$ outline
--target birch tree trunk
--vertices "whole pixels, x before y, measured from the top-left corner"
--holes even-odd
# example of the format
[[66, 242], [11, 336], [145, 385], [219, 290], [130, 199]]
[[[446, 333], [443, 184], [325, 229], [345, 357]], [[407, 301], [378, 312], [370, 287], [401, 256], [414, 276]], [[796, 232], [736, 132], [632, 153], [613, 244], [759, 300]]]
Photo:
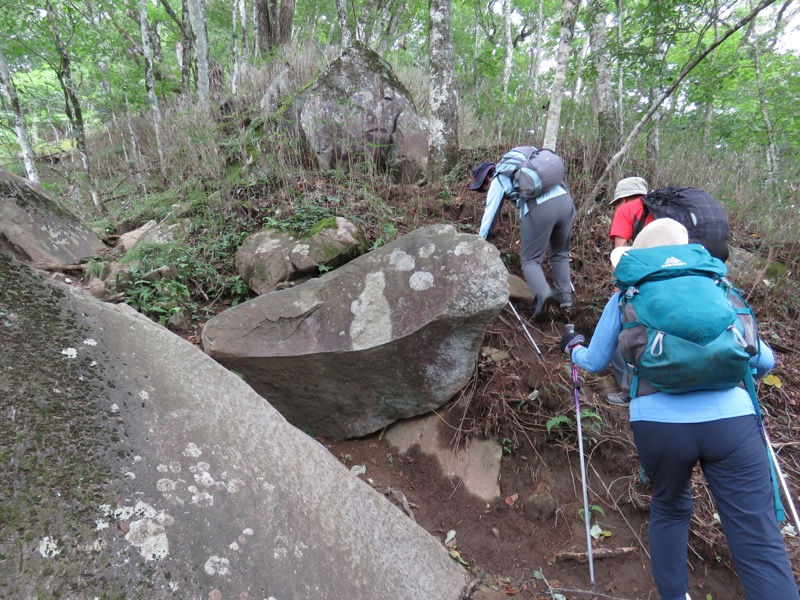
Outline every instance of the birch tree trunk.
[[508, 104], [510, 75], [513, 62], [513, 42], [511, 34], [511, 4], [510, 0], [503, 0], [503, 14], [505, 53], [502, 84], [502, 94], [499, 113], [496, 126], [496, 142], [501, 143], [503, 138], [504, 124], [506, 113], [506, 108]]
[[341, 33], [341, 46], [343, 50], [351, 45], [352, 41], [352, 34], [348, 22], [346, 10], [345, 0], [335, 0], [338, 22]]
[[[534, 44], [531, 50], [532, 54], [530, 72], [529, 77], [531, 81], [532, 93], [535, 102], [538, 100], [540, 81], [541, 51], [541, 35], [536, 34]], [[544, 30], [544, 21], [543, 8], [544, 0], [539, 0], [537, 14], [537, 30]], [[538, 111], [535, 112], [538, 115]]]
[[209, 50], [206, 26], [206, 18], [202, 0], [187, 0], [187, 4], [191, 26], [194, 35], [195, 45], [195, 56], [197, 68], [197, 84], [198, 100], [202, 110], [206, 114], [210, 114], [210, 69]]
[[[651, 127], [647, 137], [646, 150], [646, 159], [649, 171], [648, 177], [651, 182], [658, 180], [660, 152], [660, 124], [664, 111], [660, 108], [653, 113], [651, 120]], [[667, 45], [663, 33], [663, 22], [658, 17], [656, 12], [656, 22], [654, 26], [653, 47], [653, 63], [656, 71], [653, 85], [650, 91], [650, 102], [654, 101], [663, 85], [663, 65], [667, 50]]]
[[771, 120], [768, 107], [763, 80], [759, 43], [758, 39], [755, 39], [750, 42], [753, 49], [753, 54], [757, 87], [761, 112], [767, 138], [767, 162], [769, 175], [767, 183], [770, 187], [778, 181], [778, 154]]
[[428, 173], [430, 181], [436, 181], [451, 170], [456, 165], [458, 158], [458, 105], [454, 67], [452, 32], [452, 0], [429, 0], [429, 28], [428, 41], [430, 78], [429, 87], [429, 99], [430, 111], [428, 145]]
[[672, 95], [680, 84], [691, 71], [729, 37], [751, 21], [764, 9], [775, 3], [778, 0], [762, 0], [759, 4], [747, 15], [735, 24], [729, 27], [722, 35], [693, 58], [686, 63], [670, 85], [656, 98], [647, 111], [633, 128], [628, 135], [619, 151], [612, 157], [604, 171], [598, 179], [589, 195], [589, 199], [596, 199], [607, 176], [627, 154], [638, 136], [664, 101]]
[[145, 84], [153, 120], [154, 130], [160, 170], [163, 176], [166, 177], [165, 161], [161, 134], [162, 122], [161, 113], [157, 97], [155, 92], [153, 72], [153, 59], [151, 51], [147, 20], [146, 0], [140, 0], [139, 6], [140, 18], [140, 25], [142, 40], [142, 45], [145, 67]]
[[35, 155], [32, 148], [26, 121], [9, 69], [1, 49], [0, 50], [0, 91], [8, 100], [14, 114], [14, 128], [21, 151], [23, 162], [28, 179], [36, 183], [41, 183], [35, 161]]
[[592, 61], [596, 74], [596, 90], [597, 110], [600, 145], [598, 159], [603, 168], [607, 163], [619, 141], [619, 131], [617, 125], [611, 77], [611, 71], [608, 51], [606, 21], [608, 14], [605, 9], [603, 0], [591, 0], [590, 8], [594, 15], [590, 32], [590, 43], [592, 50]]
[[105, 212], [104, 208], [100, 201], [93, 178], [87, 147], [84, 122], [81, 103], [72, 77], [71, 60], [66, 47], [61, 37], [54, 9], [50, 0], [46, 0], [46, 8], [51, 27], [51, 31], [60, 61], [57, 75], [65, 97], [65, 111], [72, 128], [73, 135], [79, 154], [83, 170], [86, 175], [92, 201], [96, 209], [101, 213]]
[[573, 34], [577, 16], [578, 0], [563, 0], [561, 29], [558, 49], [556, 59], [556, 68], [550, 96], [550, 104], [545, 129], [543, 147], [555, 149], [558, 137], [566, 77]]
[[232, 43], [232, 63], [231, 86], [231, 94], [236, 97], [238, 90], [238, 84], [241, 66], [240, 61], [240, 54], [239, 25], [238, 10], [239, 0], [233, 0], [232, 5], [232, 27], [231, 31]]
[[181, 66], [181, 98], [188, 102], [191, 92], [191, 80], [193, 62], [194, 48], [194, 42], [187, 3], [187, 0], [182, 0], [182, 11], [181, 20], [183, 37], [182, 35], [180, 62]]

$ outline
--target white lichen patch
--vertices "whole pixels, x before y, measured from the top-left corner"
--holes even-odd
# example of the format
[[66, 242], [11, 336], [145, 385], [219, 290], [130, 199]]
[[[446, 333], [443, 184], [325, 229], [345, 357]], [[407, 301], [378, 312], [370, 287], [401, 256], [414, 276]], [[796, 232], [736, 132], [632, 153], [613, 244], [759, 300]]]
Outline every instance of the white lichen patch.
[[279, 248], [280, 244], [279, 240], [275, 239], [269, 239], [258, 246], [255, 251], [255, 254], [269, 253], [274, 249]]
[[243, 535], [250, 536], [254, 535], [254, 531], [250, 528], [247, 528], [242, 531]]
[[169, 479], [163, 478], [165, 479], [159, 479], [156, 484], [158, 492], [167, 493], [175, 491], [176, 487], [175, 481]]
[[200, 449], [196, 444], [192, 443], [188, 443], [184, 450], [183, 455], [191, 458], [196, 458], [202, 455], [202, 451]]
[[95, 346], [98, 344], [97, 343], [94, 339], [88, 338], [83, 341], [84, 346], [85, 345], [90, 346]]
[[214, 496], [205, 491], [200, 491], [192, 495], [191, 503], [196, 505], [199, 507], [209, 507], [213, 506], [214, 500]]
[[57, 546], [56, 542], [49, 537], [45, 537], [41, 540], [37, 549], [40, 554], [43, 558], [51, 558], [61, 553], [61, 550]]
[[115, 403], [113, 403], [110, 407], [110, 409], [109, 409], [112, 414], [117, 414], [119, 411], [119, 406]]
[[123, 477], [128, 480], [135, 480], [136, 476], [134, 472], [129, 471], [125, 473], [124, 473]]
[[140, 462], [143, 460], [141, 456], [140, 455], [136, 455], [135, 457], [134, 455], [133, 461], [136, 463]]
[[227, 491], [232, 494], [237, 493], [244, 485], [244, 481], [237, 479], [233, 479], [227, 483], [225, 487], [226, 487]]
[[167, 465], [159, 464], [156, 468], [159, 473], [164, 473], [168, 472], [168, 468], [169, 469]]
[[229, 546], [230, 549], [234, 551], [238, 551], [239, 550], [239, 546], [238, 542], [232, 542]]
[[216, 556], [211, 556], [206, 562], [204, 566], [205, 572], [209, 575], [215, 575], [224, 576], [230, 574], [229, 560], [225, 558]]
[[389, 257], [389, 263], [394, 266], [398, 271], [412, 271], [415, 267], [415, 259], [410, 255], [399, 249], [394, 249]]
[[434, 283], [434, 277], [430, 272], [418, 271], [413, 273], [409, 279], [409, 286], [416, 291], [424, 291], [433, 287]]
[[469, 255], [473, 254], [475, 249], [473, 244], [468, 242], [461, 242], [456, 245], [454, 252], [455, 256]]
[[73, 359], [77, 357], [77, 350], [74, 348], [69, 347], [71, 348], [66, 348], [62, 350], [61, 349], [61, 354], [65, 356], [70, 359]]
[[196, 473], [194, 476], [195, 481], [200, 485], [204, 487], [210, 487], [214, 486], [216, 482], [212, 476], [207, 472], [202, 472], [200, 473]]
[[145, 390], [143, 390], [139, 392], [139, 397], [143, 400], [148, 400], [149, 398], [149, 392]]
[[149, 518], [144, 518], [130, 523], [130, 528], [124, 539], [139, 549], [141, 555], [147, 561], [159, 560], [165, 558], [169, 553], [169, 544], [164, 526]]
[[353, 351], [378, 346], [391, 341], [392, 330], [391, 321], [391, 309], [384, 293], [386, 285], [385, 276], [382, 271], [367, 274], [365, 279], [364, 288], [359, 297], [351, 303], [350, 309], [354, 317], [350, 326], [350, 335]]
[[434, 254], [436, 250], [436, 246], [432, 243], [428, 243], [418, 249], [418, 256], [423, 259], [427, 259]]
[[96, 519], [95, 521], [96, 525], [96, 529], [97, 531], [107, 529], [109, 528], [109, 524], [106, 520], [102, 519]]

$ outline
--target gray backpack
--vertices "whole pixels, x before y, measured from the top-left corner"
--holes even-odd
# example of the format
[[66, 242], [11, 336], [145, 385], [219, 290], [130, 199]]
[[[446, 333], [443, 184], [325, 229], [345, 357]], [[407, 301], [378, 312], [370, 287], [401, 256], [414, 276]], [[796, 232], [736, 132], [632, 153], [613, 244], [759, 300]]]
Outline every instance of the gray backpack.
[[517, 198], [511, 198], [519, 204], [533, 199], [549, 191], [564, 180], [566, 169], [564, 160], [552, 150], [546, 149], [538, 149], [532, 146], [524, 146], [514, 148], [506, 153], [500, 160], [495, 168], [496, 173], [502, 173], [508, 175], [513, 180]]

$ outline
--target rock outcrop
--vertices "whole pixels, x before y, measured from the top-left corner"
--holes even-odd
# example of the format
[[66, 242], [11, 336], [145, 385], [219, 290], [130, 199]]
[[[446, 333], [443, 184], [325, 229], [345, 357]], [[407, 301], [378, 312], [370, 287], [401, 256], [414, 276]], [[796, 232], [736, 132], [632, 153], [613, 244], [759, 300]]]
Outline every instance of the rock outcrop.
[[457, 233], [452, 226], [425, 227], [354, 260], [336, 270], [291, 289], [265, 294], [221, 313], [206, 323], [202, 337], [204, 350], [228, 368], [238, 373], [296, 426], [318, 436], [341, 439], [368, 435], [399, 419], [421, 414], [444, 405], [466, 384], [472, 374], [486, 327], [508, 301], [508, 275], [496, 248], [475, 235]]
[[44, 266], [70, 264], [95, 255], [105, 247], [100, 238], [75, 215], [62, 206], [47, 192], [39, 186], [0, 169], [0, 249], [8, 249], [21, 261]]
[[321, 445], [293, 427], [245, 383], [195, 347], [122, 305], [102, 304], [78, 288], [45, 281], [7, 255], [0, 252], [0, 485], [0, 597], [5, 598], [179, 598], [411, 600], [426, 598], [458, 600], [465, 585], [465, 570], [449, 557], [443, 546], [379, 493], [353, 475]]

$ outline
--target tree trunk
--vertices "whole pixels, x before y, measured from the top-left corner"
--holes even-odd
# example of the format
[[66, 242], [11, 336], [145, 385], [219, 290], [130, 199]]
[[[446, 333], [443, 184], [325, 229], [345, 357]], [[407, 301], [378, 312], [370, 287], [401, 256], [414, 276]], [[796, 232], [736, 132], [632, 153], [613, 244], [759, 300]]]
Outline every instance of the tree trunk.
[[183, 34], [180, 51], [181, 81], [181, 89], [180, 94], [182, 99], [189, 99], [191, 91], [191, 82], [194, 48], [194, 40], [189, 15], [187, 0], [182, 0], [182, 16], [181, 21]]
[[657, 97], [648, 110], [641, 118], [628, 135], [620, 150], [613, 156], [593, 188], [589, 195], [590, 200], [596, 199], [605, 179], [611, 171], [629, 151], [638, 136], [664, 101], [673, 94], [680, 84], [691, 71], [729, 37], [751, 21], [765, 8], [775, 3], [778, 0], [763, 0], [747, 15], [731, 27], [727, 31], [688, 62], [683, 67], [671, 84]]
[[197, 83], [198, 101], [204, 114], [210, 114], [210, 67], [209, 50], [206, 26], [206, 17], [202, 0], [187, 0], [188, 11], [192, 30], [194, 34], [195, 44], [195, 56], [197, 67]]
[[[536, 34], [534, 43], [531, 49], [531, 59], [529, 77], [531, 83], [532, 95], [534, 102], [538, 101], [540, 82], [541, 54], [541, 40], [543, 36]], [[536, 25], [535, 29], [541, 31], [543, 27], [544, 20], [543, 9], [544, 0], [539, 0], [538, 4]], [[534, 110], [535, 120], [538, 123], [539, 110]]]
[[352, 33], [348, 23], [345, 0], [335, 0], [337, 12], [337, 18], [341, 34], [341, 46], [343, 50], [351, 45], [352, 41]]
[[762, 72], [759, 43], [758, 39], [755, 39], [750, 42], [753, 50], [756, 81], [761, 112], [767, 138], [767, 162], [769, 174], [767, 183], [770, 187], [778, 181], [778, 154], [772, 125], [765, 93], [765, 88], [762, 77]]
[[155, 92], [153, 72], [153, 58], [151, 52], [147, 20], [146, 0], [140, 0], [139, 6], [140, 16], [140, 24], [142, 40], [142, 44], [145, 66], [145, 84], [153, 119], [156, 144], [159, 161], [160, 170], [163, 176], [166, 177], [165, 159], [163, 150], [161, 133], [162, 121], [160, 109], [157, 97]]
[[264, 56], [269, 52], [272, 46], [272, 40], [271, 36], [272, 28], [272, 18], [269, 7], [269, 0], [254, 0], [254, 5], [256, 8], [257, 41], [260, 54]]
[[282, 0], [278, 13], [279, 17], [278, 21], [279, 27], [279, 44], [284, 48], [288, 48], [291, 44], [293, 29], [293, 21], [295, 10], [296, 0]]
[[511, 34], [511, 4], [510, 0], [503, 0], [503, 14], [505, 53], [502, 84], [502, 94], [496, 128], [496, 139], [497, 143], [502, 143], [503, 138], [504, 124], [509, 95], [509, 86], [511, 71], [513, 63], [513, 40]]
[[430, 113], [428, 143], [428, 173], [430, 181], [437, 181], [457, 164], [458, 156], [458, 105], [454, 67], [452, 32], [452, 0], [429, 0], [429, 28], [428, 41], [430, 78], [429, 87], [429, 97]]
[[0, 48], [0, 91], [7, 99], [12, 108], [14, 115], [14, 128], [21, 151], [23, 162], [28, 179], [36, 183], [41, 183], [35, 161], [35, 155], [32, 148], [26, 121], [11, 75], [10, 70]]
[[[663, 86], [663, 66], [667, 51], [667, 45], [663, 33], [663, 22], [656, 12], [654, 27], [652, 63], [655, 69], [654, 83], [650, 91], [650, 102], [654, 102], [660, 90]], [[652, 114], [651, 127], [647, 137], [646, 150], [646, 160], [648, 167], [647, 178], [654, 183], [658, 180], [660, 157], [660, 123], [663, 115], [661, 107]]]
[[232, 95], [236, 96], [241, 67], [240, 60], [240, 50], [238, 8], [239, 0], [233, 0], [232, 5], [232, 27], [231, 31], [232, 43], [232, 62], [231, 91]]
[[95, 207], [101, 214], [105, 212], [104, 208], [100, 201], [94, 182], [86, 142], [85, 127], [80, 100], [72, 78], [71, 61], [65, 45], [61, 37], [51, 0], [46, 0], [46, 6], [54, 41], [60, 60], [57, 75], [65, 97], [65, 110], [71, 125], [75, 142], [79, 153], [82, 166], [86, 175], [92, 201]]
[[241, 27], [241, 60], [243, 65], [247, 63], [249, 55], [249, 47], [247, 31], [247, 13], [246, 0], [234, 0], [238, 7], [239, 16], [239, 20]]
[[560, 37], [556, 60], [556, 68], [550, 96], [550, 104], [545, 129], [543, 147], [555, 149], [557, 142], [566, 77], [573, 34], [577, 16], [578, 0], [563, 0], [562, 7], [562, 16]]
[[598, 158], [600, 166], [604, 168], [613, 153], [613, 149], [619, 144], [619, 134], [615, 109], [608, 49], [606, 23], [607, 14], [602, 0], [591, 0], [591, 9], [594, 15], [590, 32], [590, 43], [592, 50], [592, 63], [596, 73], [596, 90], [597, 110], [600, 145]]

